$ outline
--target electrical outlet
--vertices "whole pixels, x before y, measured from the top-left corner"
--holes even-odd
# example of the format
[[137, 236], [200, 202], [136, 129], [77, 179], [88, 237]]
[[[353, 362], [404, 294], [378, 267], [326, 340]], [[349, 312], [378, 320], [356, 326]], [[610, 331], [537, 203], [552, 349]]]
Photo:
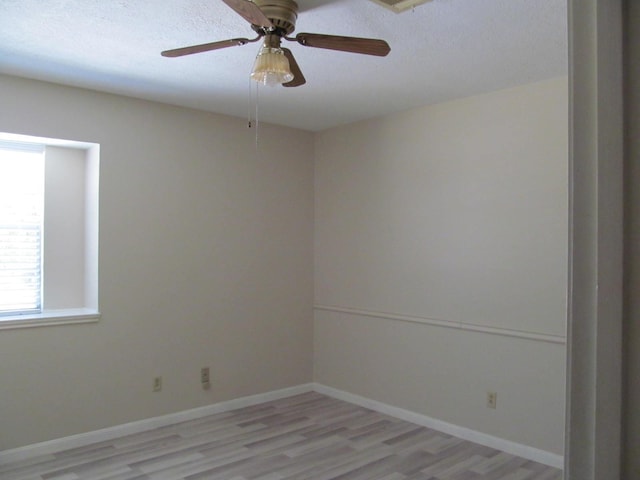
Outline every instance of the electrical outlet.
[[202, 367], [201, 370], [201, 384], [203, 389], [209, 389], [210, 387], [210, 371], [209, 367]]
[[497, 392], [488, 392], [487, 395], [487, 407], [492, 409], [496, 409], [497, 403]]
[[154, 377], [153, 382], [152, 392], [160, 392], [162, 389], [162, 377], [160, 376], [156, 377]]

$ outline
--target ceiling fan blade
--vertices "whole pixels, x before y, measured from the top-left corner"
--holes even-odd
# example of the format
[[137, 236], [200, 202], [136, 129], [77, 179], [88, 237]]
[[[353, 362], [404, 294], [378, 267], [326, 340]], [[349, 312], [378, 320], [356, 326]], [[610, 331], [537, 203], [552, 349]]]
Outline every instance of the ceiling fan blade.
[[178, 57], [198, 53], [236, 46], [240, 46], [253, 41], [245, 38], [237, 38], [235, 39], [231, 39], [215, 42], [179, 48], [161, 52], [161, 55], [165, 57]]
[[308, 33], [298, 33], [295, 38], [297, 42], [304, 46], [328, 49], [355, 53], [379, 56], [385, 56], [390, 52], [390, 48], [386, 41], [377, 39], [351, 37]]
[[292, 53], [289, 49], [282, 48], [284, 54], [289, 61], [290, 69], [293, 75], [294, 75], [294, 79], [289, 82], [281, 84], [285, 87], [295, 87], [300, 86], [306, 83], [306, 80], [301, 71]]
[[222, 0], [226, 4], [251, 24], [266, 28], [274, 28], [273, 24], [256, 4], [249, 0]]

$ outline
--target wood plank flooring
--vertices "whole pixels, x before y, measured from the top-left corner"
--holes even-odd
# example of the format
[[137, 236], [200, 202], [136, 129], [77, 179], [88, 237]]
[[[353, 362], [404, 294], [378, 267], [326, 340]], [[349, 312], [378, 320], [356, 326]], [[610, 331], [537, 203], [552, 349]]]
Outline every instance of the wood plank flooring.
[[0, 465], [0, 479], [5, 480], [556, 480], [563, 478], [560, 470], [511, 455], [316, 393], [312, 392], [206, 417], [53, 454], [8, 464]]

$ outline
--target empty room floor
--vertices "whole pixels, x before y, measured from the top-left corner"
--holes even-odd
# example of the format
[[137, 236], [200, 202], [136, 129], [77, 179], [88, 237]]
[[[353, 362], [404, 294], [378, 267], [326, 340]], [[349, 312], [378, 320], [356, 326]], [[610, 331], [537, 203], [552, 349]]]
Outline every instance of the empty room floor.
[[314, 392], [310, 392], [253, 406], [213, 415], [103, 442], [17, 462], [0, 465], [0, 478], [8, 480], [332, 480], [558, 480], [563, 478], [560, 470], [505, 453]]

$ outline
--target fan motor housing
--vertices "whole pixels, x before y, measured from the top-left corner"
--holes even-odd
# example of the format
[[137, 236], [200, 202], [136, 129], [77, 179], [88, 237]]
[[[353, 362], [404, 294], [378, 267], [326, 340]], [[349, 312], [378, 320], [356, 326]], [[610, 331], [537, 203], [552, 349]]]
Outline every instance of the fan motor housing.
[[297, 18], [298, 6], [296, 2], [292, 0], [254, 0], [254, 2], [262, 11], [268, 19], [272, 22], [276, 29], [281, 30], [286, 36], [295, 30], [295, 25]]

